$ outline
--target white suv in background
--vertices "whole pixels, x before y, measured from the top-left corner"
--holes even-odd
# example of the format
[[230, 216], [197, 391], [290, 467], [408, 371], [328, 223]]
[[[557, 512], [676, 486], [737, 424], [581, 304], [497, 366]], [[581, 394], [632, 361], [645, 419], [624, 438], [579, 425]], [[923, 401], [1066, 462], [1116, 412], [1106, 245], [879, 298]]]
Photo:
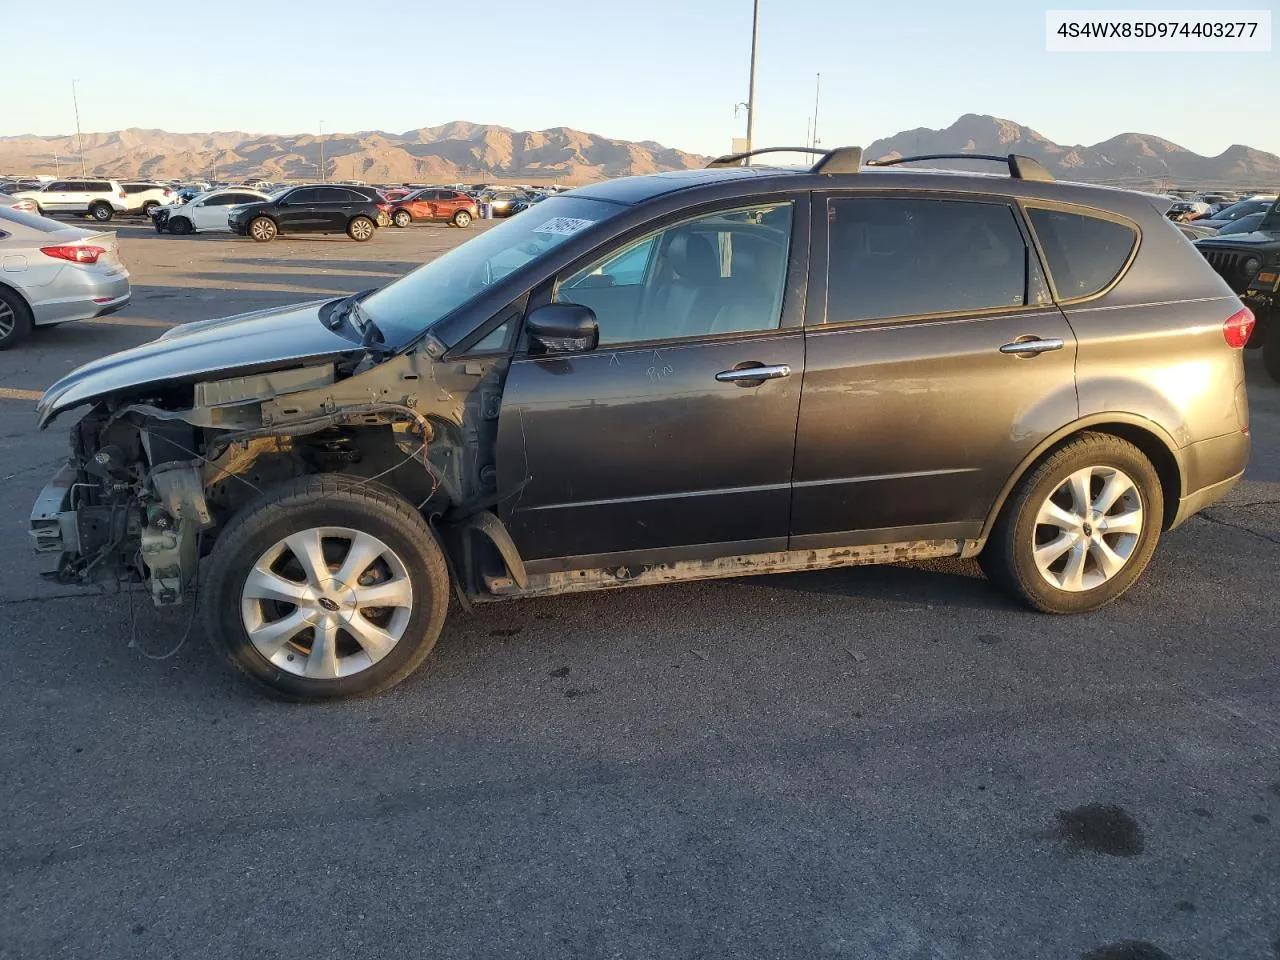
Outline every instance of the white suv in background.
[[18, 192], [14, 197], [34, 199], [40, 214], [45, 215], [64, 213], [87, 215], [100, 222], [110, 221], [116, 213], [126, 213], [129, 209], [129, 196], [117, 180], [77, 180], [55, 180], [37, 190]]
[[177, 197], [170, 188], [161, 184], [147, 181], [122, 181], [121, 185], [127, 195], [128, 212], [135, 214], [139, 213], [148, 216], [158, 207], [175, 202]]

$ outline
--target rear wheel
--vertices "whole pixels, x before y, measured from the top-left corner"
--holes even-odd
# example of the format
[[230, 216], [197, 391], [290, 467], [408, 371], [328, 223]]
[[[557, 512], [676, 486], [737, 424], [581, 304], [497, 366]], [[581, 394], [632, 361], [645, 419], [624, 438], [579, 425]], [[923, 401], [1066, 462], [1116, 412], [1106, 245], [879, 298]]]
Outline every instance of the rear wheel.
[[471, 223], [472, 219], [470, 213], [464, 210], [459, 210], [454, 216], [452, 221], [456, 227], [465, 228]]
[[0, 288], [0, 350], [6, 349], [22, 341], [30, 334], [32, 327], [32, 315], [29, 307], [16, 293], [4, 288]]
[[397, 210], [392, 219], [395, 226], [401, 228], [408, 227], [412, 221], [411, 214], [406, 210]]
[[170, 233], [177, 235], [186, 235], [193, 232], [193, 227], [190, 221], [185, 217], [176, 217], [170, 219], [168, 223], [168, 229]]
[[263, 216], [253, 219], [249, 225], [249, 234], [256, 242], [269, 242], [275, 238], [278, 232], [275, 222], [268, 217]]
[[114, 215], [114, 211], [110, 204], [100, 201], [91, 205], [88, 211], [91, 218], [100, 222], [106, 222], [111, 220]]
[[1157, 545], [1163, 521], [1163, 493], [1157, 473], [1148, 459], [1132, 444], [1107, 434], [1082, 434], [1050, 455], [1020, 482], [1003, 509], [979, 560], [989, 579], [1038, 611], [1057, 613], [1092, 611], [1121, 596], [1140, 577]]
[[150, 217], [151, 213], [161, 205], [158, 202], [153, 200], [149, 200], [144, 203], [141, 211], [144, 216]]
[[325, 700], [377, 692], [402, 681], [430, 654], [442, 629], [449, 601], [449, 579], [443, 553], [428, 524], [413, 507], [388, 490], [340, 476], [304, 476], [265, 495], [232, 520], [219, 537], [210, 562], [207, 587], [206, 628], [215, 646], [250, 679], [276, 695], [295, 700]]
[[363, 216], [356, 216], [350, 222], [348, 226], [347, 233], [350, 238], [359, 242], [363, 242], [372, 238], [376, 227], [373, 221], [367, 217]]

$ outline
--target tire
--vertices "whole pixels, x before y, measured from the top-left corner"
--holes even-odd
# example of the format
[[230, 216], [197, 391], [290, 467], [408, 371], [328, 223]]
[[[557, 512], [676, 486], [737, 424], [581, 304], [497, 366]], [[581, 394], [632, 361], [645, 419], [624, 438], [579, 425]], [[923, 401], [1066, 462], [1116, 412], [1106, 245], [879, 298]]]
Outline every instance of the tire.
[[[1003, 509], [978, 560], [990, 581], [1037, 611], [1052, 613], [1075, 613], [1096, 610], [1125, 593], [1141, 576], [1157, 545], [1163, 522], [1163, 492], [1156, 470], [1142, 452], [1129, 442], [1107, 434], [1083, 433], [1051, 453], [1019, 482]], [[1078, 509], [1086, 478], [1088, 482], [1088, 510]], [[1118, 490], [1119, 494], [1109, 507], [1103, 500]], [[1114, 529], [1105, 530], [1098, 524], [1099, 518]], [[1106, 506], [1099, 517], [1094, 508]]]
[[260, 216], [253, 219], [248, 225], [248, 234], [257, 242], [271, 242], [278, 234], [278, 229], [276, 224], [270, 217]]
[[412, 217], [409, 211], [401, 209], [395, 212], [392, 218], [394, 225], [399, 228], [407, 228], [412, 223]]
[[188, 218], [184, 217], [173, 217], [168, 222], [168, 230], [171, 234], [178, 235], [187, 235], [192, 233], [194, 229], [192, 224]]
[[469, 211], [461, 210], [456, 212], [451, 222], [457, 227], [461, 228], [465, 228], [470, 225], [472, 218]]
[[88, 212], [90, 217], [96, 221], [101, 222], [107, 222], [114, 218], [114, 211], [110, 204], [99, 201], [90, 205]]
[[150, 217], [152, 211], [160, 206], [159, 202], [152, 200], [145, 201], [141, 209], [142, 216]]
[[1268, 318], [1265, 334], [1262, 344], [1262, 358], [1264, 368], [1273, 381], [1280, 383], [1280, 313], [1272, 313]]
[[[434, 648], [444, 623], [450, 598], [449, 574], [441, 547], [427, 523], [412, 506], [386, 488], [335, 475], [310, 475], [272, 489], [238, 513], [221, 532], [210, 559], [205, 591], [204, 620], [211, 641], [233, 666], [261, 688], [278, 697], [296, 701], [318, 701], [373, 694], [395, 686], [418, 668]], [[359, 590], [396, 583], [399, 589], [381, 591], [382, 607], [361, 606], [340, 565], [358, 538], [365, 550], [350, 579], [374, 579]], [[317, 577], [308, 577], [287, 539], [314, 544], [324, 568]], [[346, 625], [358, 623], [363, 634], [372, 624], [376, 641], [367, 647]], [[330, 576], [325, 593], [309, 589], [307, 582], [320, 582]], [[280, 601], [281, 592], [304, 598], [302, 603]]]
[[23, 341], [30, 335], [33, 323], [31, 311], [26, 302], [17, 294], [8, 289], [0, 287], [0, 350], [5, 350]]
[[346, 233], [350, 238], [358, 242], [365, 242], [372, 238], [376, 229], [376, 223], [366, 216], [358, 215], [349, 222]]

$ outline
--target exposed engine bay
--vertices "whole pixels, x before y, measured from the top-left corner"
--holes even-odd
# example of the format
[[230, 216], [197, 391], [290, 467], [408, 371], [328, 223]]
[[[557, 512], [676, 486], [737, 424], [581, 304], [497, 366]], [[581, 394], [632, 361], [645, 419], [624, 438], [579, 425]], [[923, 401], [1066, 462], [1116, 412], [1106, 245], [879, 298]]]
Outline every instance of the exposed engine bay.
[[[244, 376], [151, 388], [143, 394], [100, 397], [71, 430], [72, 457], [45, 488], [32, 511], [30, 529], [38, 551], [60, 555], [52, 577], [63, 583], [86, 584], [103, 580], [146, 584], [156, 606], [180, 604], [196, 579], [200, 557], [210, 551], [227, 519], [266, 488], [306, 474], [342, 474], [390, 487], [426, 516], [458, 527], [496, 501], [494, 447], [505, 360], [440, 362], [430, 343], [418, 351], [385, 358], [360, 357], [318, 365], [301, 365]], [[492, 524], [471, 523], [490, 537]], [[502, 579], [501, 560], [489, 575]], [[484, 566], [495, 561], [491, 543]]]

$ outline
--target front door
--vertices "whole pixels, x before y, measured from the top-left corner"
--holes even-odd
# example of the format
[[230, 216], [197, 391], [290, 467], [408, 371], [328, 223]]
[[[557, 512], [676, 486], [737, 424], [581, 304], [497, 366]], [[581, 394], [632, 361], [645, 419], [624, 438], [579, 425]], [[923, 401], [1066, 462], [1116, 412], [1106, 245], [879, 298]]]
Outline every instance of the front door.
[[627, 241], [603, 258], [560, 277], [553, 298], [592, 307], [599, 323], [600, 345], [592, 352], [554, 355], [518, 353], [507, 375], [499, 420], [498, 473], [500, 512], [525, 560], [549, 569], [607, 565], [606, 558], [638, 562], [786, 549], [791, 475], [804, 355], [800, 313], [807, 273], [807, 211], [792, 198], [721, 210]]
[[799, 417], [792, 516], [792, 549], [923, 539], [976, 537], [999, 492], [1020, 462], [1041, 440], [1078, 416], [1074, 376], [1076, 340], [1060, 310], [1053, 304], [1020, 216], [1006, 200], [899, 196], [889, 197], [831, 197], [825, 201], [828, 261], [825, 303], [819, 293], [810, 305], [804, 394]]
[[318, 188], [302, 188], [292, 192], [282, 199], [278, 206], [277, 218], [281, 232], [305, 232], [317, 229], [318, 216], [316, 207]]
[[47, 211], [66, 211], [70, 205], [70, 200], [69, 196], [71, 184], [69, 182], [57, 181], [47, 186], [37, 199], [40, 208]]

